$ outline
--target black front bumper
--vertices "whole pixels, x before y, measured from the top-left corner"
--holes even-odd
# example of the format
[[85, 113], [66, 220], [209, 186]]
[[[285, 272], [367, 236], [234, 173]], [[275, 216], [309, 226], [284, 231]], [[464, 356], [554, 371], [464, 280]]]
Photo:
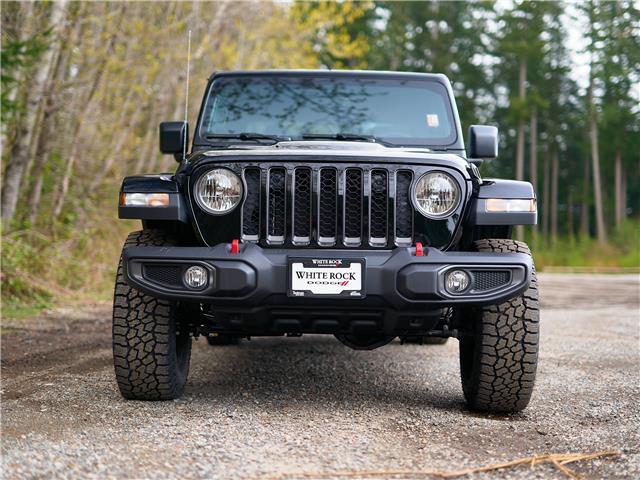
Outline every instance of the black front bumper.
[[[532, 261], [528, 255], [515, 253], [504, 254], [499, 253], [443, 252], [436, 249], [426, 249], [424, 256], [415, 256], [415, 248], [398, 248], [391, 250], [264, 249], [254, 244], [241, 244], [239, 253], [231, 253], [230, 245], [221, 244], [214, 247], [129, 247], [124, 250], [124, 266], [126, 279], [131, 286], [160, 298], [213, 305], [216, 310], [253, 311], [267, 305], [301, 308], [337, 308], [347, 310], [369, 307], [400, 311], [434, 309], [463, 304], [470, 305], [496, 304], [519, 294], [528, 288], [532, 270]], [[364, 298], [332, 299], [317, 297], [294, 298], [287, 296], [289, 269], [289, 258], [335, 259], [365, 258]], [[451, 269], [462, 269], [471, 274], [472, 282], [468, 290], [460, 294], [450, 294], [445, 288], [445, 276]], [[199, 265], [208, 269], [210, 282], [200, 290], [189, 289], [183, 282], [184, 271], [191, 265]]]

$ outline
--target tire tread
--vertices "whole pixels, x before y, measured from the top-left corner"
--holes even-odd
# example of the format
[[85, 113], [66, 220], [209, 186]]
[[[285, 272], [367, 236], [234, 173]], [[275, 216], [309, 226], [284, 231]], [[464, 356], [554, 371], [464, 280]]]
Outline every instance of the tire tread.
[[[189, 366], [191, 339], [182, 342], [183, 365], [179, 365], [176, 342], [171, 340], [176, 331], [173, 306], [170, 302], [148, 295], [129, 286], [124, 279], [122, 256], [117, 271], [114, 295], [113, 318], [113, 347], [115, 374], [120, 393], [127, 399], [150, 400], [168, 400], [177, 398], [182, 394]], [[123, 248], [131, 246], [159, 246], [175, 244], [163, 231], [150, 229], [130, 233]]]
[[[462, 372], [464, 395], [471, 408], [479, 410], [504, 413], [520, 411], [528, 405], [533, 391], [538, 359], [539, 323], [538, 285], [534, 266], [530, 285], [525, 292], [501, 304], [482, 307], [473, 321], [480, 322], [473, 341], [478, 342], [476, 355], [470, 368], [471, 372]], [[475, 242], [476, 250], [482, 252], [517, 253], [531, 254], [528, 246], [523, 242], [507, 239], [483, 239]], [[463, 366], [461, 350], [461, 370]], [[466, 347], [461, 342], [461, 349]]]

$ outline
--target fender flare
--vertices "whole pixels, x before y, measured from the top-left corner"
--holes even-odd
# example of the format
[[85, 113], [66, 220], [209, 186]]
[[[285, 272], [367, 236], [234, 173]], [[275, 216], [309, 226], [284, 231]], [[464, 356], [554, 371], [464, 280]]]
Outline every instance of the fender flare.
[[120, 191], [120, 199], [124, 194], [131, 193], [165, 193], [169, 195], [169, 205], [160, 207], [156, 206], [126, 206], [119, 202], [118, 211], [119, 219], [163, 220], [172, 221], [177, 221], [185, 223], [189, 223], [189, 217], [185, 201], [177, 183], [172, 174], [155, 174], [153, 175], [145, 175], [129, 176], [124, 178], [122, 184]]
[[526, 181], [522, 181], [499, 179], [485, 179], [478, 189], [478, 193], [473, 202], [470, 219], [472, 225], [487, 225], [494, 226], [505, 225], [509, 226], [518, 225], [533, 225], [537, 224], [537, 207], [534, 211], [502, 212], [493, 212], [487, 211], [487, 200], [492, 199], [514, 199], [533, 200], [535, 205], [536, 196], [532, 184]]

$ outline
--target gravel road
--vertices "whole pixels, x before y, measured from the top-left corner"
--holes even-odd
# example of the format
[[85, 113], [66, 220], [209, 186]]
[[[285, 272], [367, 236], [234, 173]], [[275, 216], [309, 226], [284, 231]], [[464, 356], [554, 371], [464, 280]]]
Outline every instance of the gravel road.
[[[210, 347], [203, 339], [195, 343], [190, 378], [184, 399], [161, 403], [124, 401], [118, 394], [111, 365], [109, 305], [55, 311], [28, 321], [3, 321], [2, 350], [2, 477], [9, 478], [265, 478], [288, 472], [331, 472], [360, 470], [419, 469], [448, 471], [506, 461], [537, 454], [617, 450], [620, 456], [570, 465], [575, 471], [592, 478], [640, 478], [640, 285], [638, 276], [544, 274], [540, 276], [543, 302], [541, 351], [536, 390], [531, 404], [522, 414], [503, 416], [472, 414], [464, 408], [459, 376], [457, 340], [442, 346], [401, 345], [398, 341], [375, 351], [358, 352], [347, 349], [331, 337], [309, 335], [302, 338], [255, 339], [235, 347]], [[473, 474], [470, 478], [566, 478], [550, 464], [512, 468], [496, 473]]]

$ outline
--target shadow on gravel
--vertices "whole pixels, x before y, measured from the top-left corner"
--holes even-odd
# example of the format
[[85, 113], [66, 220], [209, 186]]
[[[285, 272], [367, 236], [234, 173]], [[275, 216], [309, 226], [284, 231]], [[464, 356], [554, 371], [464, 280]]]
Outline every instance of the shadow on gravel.
[[401, 346], [398, 341], [374, 351], [354, 351], [343, 346], [331, 337], [314, 337], [301, 339], [261, 338], [236, 346], [214, 347], [198, 344], [194, 349], [194, 356], [186, 395], [206, 398], [215, 402], [235, 402], [239, 400], [290, 407], [296, 404], [355, 410], [365, 405], [369, 407], [423, 408], [428, 407], [459, 412], [465, 409], [457, 371], [435, 374], [442, 366], [442, 359], [451, 357], [454, 352], [443, 346]]

